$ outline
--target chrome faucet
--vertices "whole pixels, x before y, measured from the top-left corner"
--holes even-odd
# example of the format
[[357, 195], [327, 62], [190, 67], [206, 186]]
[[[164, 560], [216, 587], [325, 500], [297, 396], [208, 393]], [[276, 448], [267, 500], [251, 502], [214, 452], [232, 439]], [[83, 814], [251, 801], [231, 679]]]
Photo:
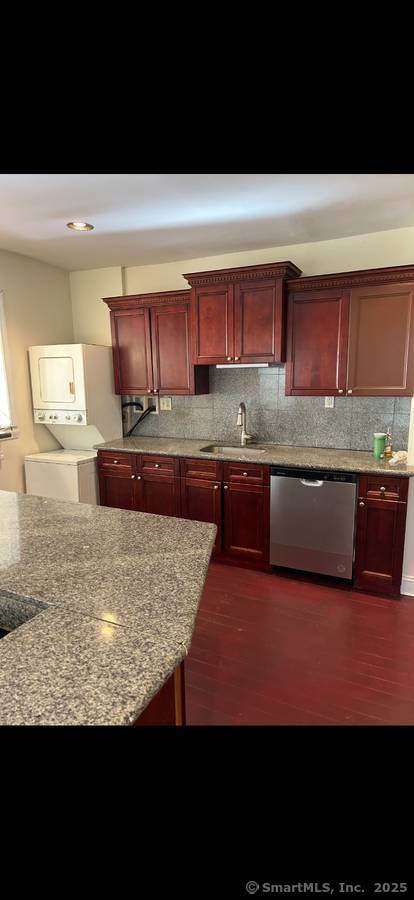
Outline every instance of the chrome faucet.
[[246, 409], [245, 405], [242, 401], [239, 405], [237, 420], [237, 426], [240, 426], [242, 430], [241, 433], [241, 446], [246, 446], [248, 441], [252, 440], [253, 436], [246, 431]]

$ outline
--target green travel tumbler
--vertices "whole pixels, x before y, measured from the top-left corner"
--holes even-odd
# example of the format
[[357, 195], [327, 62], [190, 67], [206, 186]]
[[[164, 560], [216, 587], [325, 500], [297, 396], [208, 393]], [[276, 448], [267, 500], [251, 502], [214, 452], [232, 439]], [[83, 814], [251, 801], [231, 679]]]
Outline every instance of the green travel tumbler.
[[386, 433], [374, 433], [373, 438], [373, 454], [376, 459], [380, 459], [383, 458], [384, 454], [386, 437]]

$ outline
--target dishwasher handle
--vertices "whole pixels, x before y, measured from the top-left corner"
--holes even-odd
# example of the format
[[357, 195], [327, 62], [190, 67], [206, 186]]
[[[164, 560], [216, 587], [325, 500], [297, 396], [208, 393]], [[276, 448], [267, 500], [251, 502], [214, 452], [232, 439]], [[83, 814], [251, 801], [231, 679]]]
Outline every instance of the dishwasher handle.
[[307, 487], [320, 487], [324, 484], [323, 480], [300, 479], [301, 484]]

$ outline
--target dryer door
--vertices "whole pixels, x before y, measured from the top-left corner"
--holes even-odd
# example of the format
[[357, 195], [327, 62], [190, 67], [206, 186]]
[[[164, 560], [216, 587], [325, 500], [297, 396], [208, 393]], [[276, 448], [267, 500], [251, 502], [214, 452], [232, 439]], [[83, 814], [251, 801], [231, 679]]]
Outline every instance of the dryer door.
[[82, 345], [57, 345], [30, 347], [29, 352], [34, 409], [85, 410], [86, 403], [85, 396], [85, 384], [83, 354]]

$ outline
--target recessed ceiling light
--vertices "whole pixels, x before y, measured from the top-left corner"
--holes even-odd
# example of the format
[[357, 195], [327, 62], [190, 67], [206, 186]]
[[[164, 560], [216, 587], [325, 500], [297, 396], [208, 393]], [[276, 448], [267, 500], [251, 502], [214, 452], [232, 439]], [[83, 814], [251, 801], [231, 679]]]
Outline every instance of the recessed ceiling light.
[[91, 224], [79, 221], [75, 221], [67, 223], [67, 227], [73, 230], [78, 231], [90, 231], [94, 229], [94, 226]]

